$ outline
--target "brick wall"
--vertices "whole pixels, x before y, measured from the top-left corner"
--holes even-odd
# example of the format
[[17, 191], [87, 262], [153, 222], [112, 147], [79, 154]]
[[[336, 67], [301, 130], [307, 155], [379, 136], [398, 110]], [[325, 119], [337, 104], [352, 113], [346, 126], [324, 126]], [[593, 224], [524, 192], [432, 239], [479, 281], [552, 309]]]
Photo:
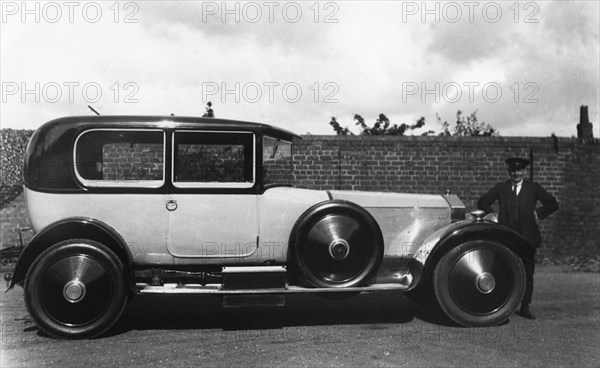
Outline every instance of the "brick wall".
[[[584, 254], [595, 255], [600, 254], [600, 144], [580, 144], [577, 139], [559, 138], [556, 143], [550, 138], [499, 137], [485, 138], [427, 137], [364, 137], [304, 136], [296, 145], [294, 153], [294, 168], [293, 183], [298, 187], [314, 189], [332, 189], [405, 192], [410, 193], [444, 193], [448, 190], [458, 195], [465, 203], [468, 211], [475, 210], [478, 197], [497, 182], [507, 179], [504, 160], [508, 156], [529, 157], [530, 149], [534, 159], [534, 179], [558, 198], [561, 207], [559, 211], [540, 223], [543, 237], [542, 253], [548, 255]], [[18, 243], [18, 233], [15, 228], [29, 226], [22, 196], [1, 210], [2, 248]]]
[[478, 198], [496, 183], [507, 179], [505, 158], [511, 156], [529, 157], [531, 151], [533, 158], [534, 179], [559, 199], [561, 209], [540, 223], [543, 237], [542, 254], [549, 255], [581, 254], [596, 255], [600, 249], [600, 144], [581, 144], [577, 139], [559, 138], [555, 141], [550, 138], [504, 137], [398, 137], [364, 136], [347, 137], [331, 136], [304, 136], [302, 140], [297, 142], [294, 155], [294, 182], [296, 186], [305, 188], [403, 192], [412, 193], [444, 193], [448, 190], [457, 195], [464, 201], [468, 211], [475, 210]]
[[111, 143], [103, 145], [102, 152], [102, 168], [103, 180], [162, 180], [163, 176], [163, 144], [139, 143]]

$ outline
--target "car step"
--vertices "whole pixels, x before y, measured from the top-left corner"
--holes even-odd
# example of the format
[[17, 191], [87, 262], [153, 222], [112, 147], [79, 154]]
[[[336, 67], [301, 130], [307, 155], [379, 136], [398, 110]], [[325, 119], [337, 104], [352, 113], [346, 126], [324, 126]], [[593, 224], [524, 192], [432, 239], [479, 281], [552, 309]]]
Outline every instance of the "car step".
[[146, 294], [200, 294], [223, 295], [250, 295], [279, 294], [322, 293], [366, 292], [387, 291], [403, 291], [407, 290], [407, 286], [397, 283], [374, 284], [361, 287], [333, 288], [308, 288], [304, 287], [287, 285], [281, 288], [269, 288], [247, 289], [229, 290], [223, 288], [221, 284], [210, 284], [204, 285], [196, 284], [185, 284], [167, 283], [162, 286], [152, 286], [148, 284], [138, 283], [136, 285], [139, 293]]
[[223, 277], [223, 284], [222, 288], [226, 290], [263, 289], [280, 289], [285, 287], [287, 274], [286, 268], [282, 266], [239, 266], [237, 267], [223, 267], [221, 274]]
[[287, 273], [284, 266], [255, 266], [251, 267], [224, 267], [221, 273], [223, 280], [223, 284], [210, 284], [166, 283], [162, 285], [137, 283], [136, 285], [140, 293], [145, 294], [209, 294], [222, 297], [222, 307], [280, 307], [285, 306], [285, 296], [289, 294], [308, 293], [345, 293], [368, 292], [388, 290], [406, 290], [406, 285], [396, 283], [378, 284], [362, 287], [334, 288], [309, 288], [287, 285]]

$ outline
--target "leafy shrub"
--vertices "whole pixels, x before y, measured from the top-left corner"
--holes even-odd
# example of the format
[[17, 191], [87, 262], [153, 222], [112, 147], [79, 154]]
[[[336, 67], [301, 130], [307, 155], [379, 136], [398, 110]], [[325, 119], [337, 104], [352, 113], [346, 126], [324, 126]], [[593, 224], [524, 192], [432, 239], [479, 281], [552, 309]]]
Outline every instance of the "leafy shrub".
[[1, 129], [0, 168], [1, 168], [0, 183], [0, 208], [3, 208], [21, 193], [22, 189], [22, 180], [23, 158], [27, 144], [34, 130]]

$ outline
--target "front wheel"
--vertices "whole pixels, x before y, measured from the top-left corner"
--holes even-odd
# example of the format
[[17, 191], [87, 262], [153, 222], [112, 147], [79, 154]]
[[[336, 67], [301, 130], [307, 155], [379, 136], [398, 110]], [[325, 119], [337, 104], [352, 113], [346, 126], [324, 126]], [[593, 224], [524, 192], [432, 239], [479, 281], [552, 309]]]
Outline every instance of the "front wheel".
[[38, 256], [28, 271], [24, 287], [26, 305], [30, 314], [41, 330], [52, 336], [62, 338], [93, 338], [105, 332], [117, 321], [125, 306], [127, 297], [122, 264], [118, 257], [107, 247], [97, 242], [85, 239], [62, 241], [52, 246]]
[[437, 299], [441, 307], [448, 316], [460, 325], [467, 326], [481, 326], [496, 325], [504, 322], [517, 307], [523, 296], [525, 289], [525, 273], [523, 264], [518, 256], [502, 244], [493, 241], [481, 240], [467, 242], [449, 251], [441, 258], [434, 271], [434, 288]]

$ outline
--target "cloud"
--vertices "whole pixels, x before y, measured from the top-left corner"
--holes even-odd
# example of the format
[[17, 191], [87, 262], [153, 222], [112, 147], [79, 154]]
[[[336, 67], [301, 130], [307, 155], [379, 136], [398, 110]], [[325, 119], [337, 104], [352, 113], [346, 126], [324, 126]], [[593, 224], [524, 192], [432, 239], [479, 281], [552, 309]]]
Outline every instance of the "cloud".
[[[159, 34], [170, 35], [169, 28], [175, 25], [185, 25], [191, 30], [233, 47], [242, 43], [253, 42], [262, 47], [271, 47], [276, 44], [284, 53], [295, 52], [306, 52], [321, 48], [322, 42], [326, 37], [330, 23], [324, 23], [326, 15], [335, 14], [339, 11], [339, 5], [331, 3], [335, 8], [329, 8], [325, 15], [320, 11], [317, 16], [315, 4], [292, 2], [285, 3], [273, 2], [201, 2], [177, 1], [175, 2], [156, 2], [144, 3], [141, 11], [144, 16], [142, 25], [148, 28], [160, 30]], [[337, 20], [334, 15], [330, 20]]]
[[481, 98], [479, 89], [476, 95], [480, 97], [473, 103], [449, 103], [445, 101], [432, 107], [438, 109], [443, 116], [452, 117], [456, 110], [470, 111], [479, 110], [479, 116], [507, 135], [548, 135], [552, 132], [561, 135], [574, 135], [580, 104], [591, 105], [590, 111], [597, 121], [599, 77], [598, 52], [598, 4], [549, 2], [527, 12], [521, 9], [520, 19], [524, 20], [525, 15], [533, 15], [530, 19], [537, 23], [515, 22], [511, 11], [506, 6], [504, 14], [509, 15], [497, 23], [473, 22], [447, 23], [431, 28], [432, 38], [426, 49], [442, 57], [442, 62], [451, 73], [441, 81], [451, 80], [461, 84], [467, 81], [477, 81], [481, 83], [496, 83], [501, 87], [502, 98], [497, 101], [490, 101]]
[[497, 24], [491, 24], [483, 22], [469, 23], [467, 20], [456, 24], [432, 25], [430, 32], [435, 35], [432, 41], [427, 47], [428, 53], [438, 53], [442, 55], [450, 62], [456, 64], [462, 64], [495, 57], [507, 47], [508, 43], [505, 38], [506, 30]]
[[[395, 123], [412, 123], [421, 116], [426, 117], [426, 129], [438, 129], [435, 119], [436, 112], [451, 122], [459, 108], [467, 114], [478, 109], [478, 117], [493, 125], [504, 135], [574, 135], [580, 104], [590, 105], [590, 119], [598, 125], [599, 55], [597, 2], [542, 2], [537, 9], [525, 9], [525, 3], [520, 3], [519, 22], [514, 22], [513, 3], [502, 3], [502, 18], [493, 24], [482, 17], [482, 4], [473, 15], [473, 23], [464, 11], [460, 22], [450, 23], [442, 15], [437, 23], [430, 17], [423, 23], [422, 14], [407, 15], [406, 2], [340, 2], [329, 8], [320, 1], [317, 14], [314, 2], [299, 3], [303, 14], [296, 23], [282, 16], [283, 2], [277, 6], [271, 23], [263, 3], [261, 20], [253, 23], [250, 3], [227, 3], [230, 10], [237, 4], [240, 19], [229, 13], [223, 23], [220, 13], [207, 14], [207, 3], [222, 7], [221, 2], [140, 2], [133, 24], [112, 21], [110, 3], [103, 3], [106, 17], [94, 24], [84, 22], [34, 23], [8, 22], [1, 25], [1, 68], [3, 82], [80, 82], [80, 88], [87, 82], [99, 83], [104, 97], [95, 104], [83, 99], [80, 91], [74, 102], [64, 101], [57, 103], [22, 101], [22, 96], [9, 96], [0, 113], [2, 126], [31, 127], [61, 115], [87, 114], [86, 104], [91, 104], [105, 114], [151, 114], [202, 115], [207, 99], [212, 101], [218, 117], [267, 122], [301, 133], [332, 134], [328, 122], [333, 115], [344, 125], [353, 125], [352, 116], [357, 112], [370, 122], [383, 112]], [[489, 98], [494, 89], [486, 86], [500, 86], [502, 95], [498, 101]], [[419, 92], [407, 96], [403, 88], [408, 84], [418, 85]], [[133, 92], [137, 103], [124, 103], [124, 98]], [[455, 84], [459, 86], [462, 98], [455, 102]], [[524, 23], [524, 16], [531, 15], [538, 23]], [[302, 94], [298, 102], [292, 98], [299, 87]], [[207, 86], [219, 88], [214, 94], [207, 94]], [[126, 83], [133, 83], [138, 90], [125, 88]], [[326, 15], [338, 22], [324, 23]], [[527, 96], [539, 102], [524, 103]], [[478, 83], [470, 92], [468, 83]], [[262, 98], [252, 100], [258, 90]], [[440, 9], [449, 4], [439, 2]]]

